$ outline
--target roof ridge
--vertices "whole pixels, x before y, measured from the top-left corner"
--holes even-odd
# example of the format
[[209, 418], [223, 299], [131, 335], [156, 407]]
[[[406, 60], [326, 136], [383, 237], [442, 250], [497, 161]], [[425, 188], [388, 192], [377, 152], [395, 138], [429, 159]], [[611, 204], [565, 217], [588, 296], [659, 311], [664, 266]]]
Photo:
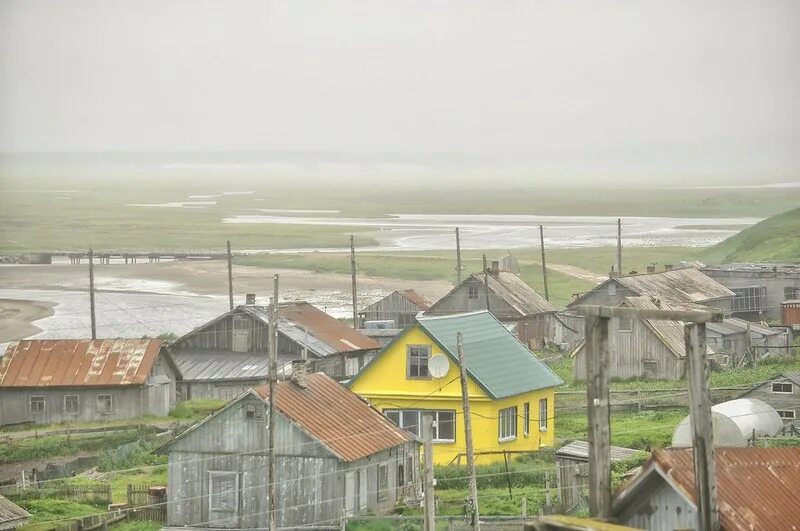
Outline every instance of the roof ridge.
[[448, 319], [459, 317], [469, 316], [474, 315], [485, 313], [491, 314], [490, 310], [483, 309], [469, 312], [463, 312], [444, 315], [440, 315], [424, 316], [417, 318], [418, 321], [426, 321]]

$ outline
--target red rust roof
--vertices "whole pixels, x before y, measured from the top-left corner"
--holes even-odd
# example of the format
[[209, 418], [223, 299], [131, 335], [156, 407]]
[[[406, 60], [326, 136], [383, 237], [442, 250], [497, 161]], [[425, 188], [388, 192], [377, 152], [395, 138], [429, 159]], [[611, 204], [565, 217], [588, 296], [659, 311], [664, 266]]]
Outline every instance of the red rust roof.
[[[720, 447], [715, 449], [718, 506], [721, 526], [724, 531], [744, 531], [795, 530], [800, 529], [800, 504], [797, 497], [800, 492], [800, 448], [738, 448]], [[696, 500], [694, 492], [694, 470], [692, 450], [687, 448], [661, 450], [654, 453], [652, 461], [683, 490], [690, 499]]]
[[0, 388], [17, 387], [98, 386], [141, 385], [145, 383], [161, 348], [161, 339], [105, 339], [101, 340], [23, 340], [9, 346], [4, 356], [0, 357]]
[[[290, 381], [282, 381], [277, 384], [277, 398], [275, 406], [280, 412], [326, 446], [336, 455], [345, 461], [354, 461], [374, 454], [380, 451], [414, 440], [411, 434], [397, 426], [355, 394], [323, 373], [315, 373], [307, 376], [307, 387], [303, 388]], [[269, 399], [268, 386], [260, 386], [254, 390], [264, 399]]]
[[382, 346], [375, 340], [364, 335], [350, 327], [345, 323], [334, 318], [310, 304], [306, 302], [279, 303], [278, 310], [280, 317], [308, 329], [311, 334], [324, 343], [334, 348], [336, 352], [343, 352], [367, 349], [377, 349]]
[[398, 291], [399, 294], [417, 306], [422, 310], [426, 310], [430, 308], [430, 302], [424, 297], [413, 289], [405, 289], [407, 290]]

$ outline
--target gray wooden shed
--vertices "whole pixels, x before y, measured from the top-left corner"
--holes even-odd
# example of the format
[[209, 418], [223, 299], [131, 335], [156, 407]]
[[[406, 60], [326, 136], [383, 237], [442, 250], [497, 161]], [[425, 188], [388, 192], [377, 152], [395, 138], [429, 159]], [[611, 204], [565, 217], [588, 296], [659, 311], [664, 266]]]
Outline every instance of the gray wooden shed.
[[[296, 371], [293, 378], [277, 384], [275, 408], [276, 480], [280, 497], [276, 500], [276, 523], [282, 528], [335, 526], [342, 516], [368, 512], [379, 514], [387, 512], [400, 501], [417, 498], [420, 483], [419, 466], [419, 443], [414, 436], [398, 427], [356, 395], [321, 372], [303, 377], [303, 371]], [[253, 529], [266, 527], [269, 507], [268, 470], [268, 389], [264, 386], [248, 391], [162, 447], [159, 452], [168, 454], [168, 507], [167, 525], [172, 527]]]
[[778, 375], [767, 381], [742, 394], [739, 398], [753, 398], [761, 400], [774, 408], [785, 424], [794, 422], [800, 419], [800, 372], [787, 372]]
[[380, 321], [392, 321], [392, 329], [403, 329], [413, 324], [417, 314], [428, 310], [431, 303], [413, 289], [395, 291], [385, 297], [363, 309], [359, 314], [360, 321], [363, 327], [367, 322]]
[[84, 340], [24, 340], [10, 345], [0, 360], [0, 425], [27, 423], [48, 424], [66, 422], [126, 419], [144, 415], [166, 416], [176, 403], [176, 367], [158, 339], [88, 339]]

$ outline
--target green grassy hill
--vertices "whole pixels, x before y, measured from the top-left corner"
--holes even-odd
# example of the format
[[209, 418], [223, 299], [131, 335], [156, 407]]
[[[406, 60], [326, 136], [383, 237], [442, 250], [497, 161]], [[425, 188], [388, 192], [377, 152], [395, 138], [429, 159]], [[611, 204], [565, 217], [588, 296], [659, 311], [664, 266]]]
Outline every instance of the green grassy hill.
[[764, 262], [775, 261], [800, 263], [800, 207], [768, 218], [710, 248], [703, 252], [702, 257], [705, 261], [718, 263], [729, 262]]

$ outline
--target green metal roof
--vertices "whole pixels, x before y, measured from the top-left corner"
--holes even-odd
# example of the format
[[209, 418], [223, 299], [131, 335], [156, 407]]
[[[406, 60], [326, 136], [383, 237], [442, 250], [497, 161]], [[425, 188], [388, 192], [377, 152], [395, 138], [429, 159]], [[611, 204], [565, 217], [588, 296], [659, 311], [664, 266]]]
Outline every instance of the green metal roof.
[[436, 317], [419, 317], [417, 322], [439, 345], [448, 354], [457, 362], [458, 358], [457, 341], [457, 333], [461, 332], [463, 336], [465, 361], [469, 375], [493, 398], [497, 399], [545, 388], [554, 387], [564, 383], [552, 370], [543, 363], [527, 348], [501, 323], [490, 313], [485, 311]]

